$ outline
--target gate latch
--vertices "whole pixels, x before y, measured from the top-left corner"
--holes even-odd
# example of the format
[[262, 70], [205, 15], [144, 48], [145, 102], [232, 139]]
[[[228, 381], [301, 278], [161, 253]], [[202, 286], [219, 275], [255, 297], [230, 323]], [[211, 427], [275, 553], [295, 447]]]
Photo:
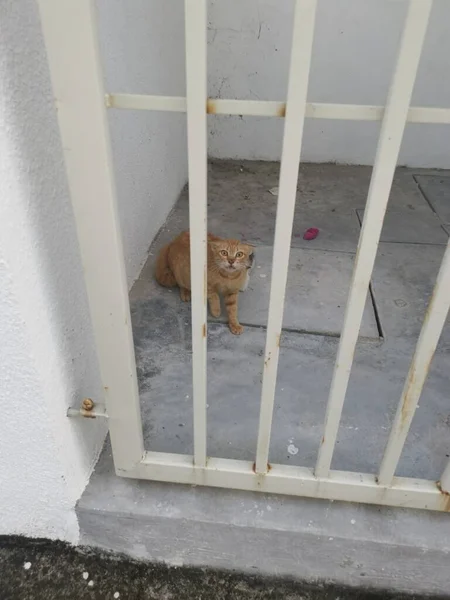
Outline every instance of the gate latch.
[[105, 405], [100, 403], [96, 403], [90, 398], [84, 398], [81, 403], [80, 408], [76, 408], [70, 407], [67, 411], [67, 417], [80, 417], [91, 418], [108, 418]]

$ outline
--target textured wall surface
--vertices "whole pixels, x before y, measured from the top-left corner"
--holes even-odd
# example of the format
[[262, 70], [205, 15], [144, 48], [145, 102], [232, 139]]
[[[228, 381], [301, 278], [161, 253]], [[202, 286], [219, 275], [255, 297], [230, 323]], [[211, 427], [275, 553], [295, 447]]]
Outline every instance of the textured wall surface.
[[[312, 102], [328, 102], [362, 104], [385, 104], [408, 2], [387, 0], [319, 0], [308, 99]], [[294, 0], [209, 0], [208, 36], [209, 46], [209, 95], [213, 97], [255, 100], [285, 100], [287, 91], [287, 78], [292, 29]], [[305, 128], [303, 158], [307, 161], [373, 164], [379, 127], [377, 123], [352, 122], [308, 119]], [[274, 118], [235, 117], [210, 117], [210, 155], [217, 157], [280, 160], [283, 120]], [[448, 24], [450, 20], [450, 4], [445, 0], [435, 0], [412, 101], [413, 105], [450, 107], [450, 81], [448, 74], [450, 51]], [[448, 168], [450, 163], [449, 126], [413, 124], [407, 126], [399, 163], [404, 165]]]
[[12, 1], [0, 2], [0, 354], [0, 406], [2, 417], [0, 427], [0, 534], [19, 534], [62, 538], [74, 541], [78, 540], [78, 527], [73, 508], [86, 484], [103, 442], [106, 431], [104, 423], [67, 419], [67, 406], [77, 404], [84, 394], [99, 398], [100, 387], [82, 272], [66, 180], [37, 8], [33, 0]]
[[[73, 509], [87, 482], [106, 435], [106, 424], [100, 421], [86, 421], [66, 418], [67, 407], [77, 405], [84, 395], [101, 398], [101, 388], [77, 242], [39, 17], [35, 0], [7, 0], [0, 4], [0, 387], [0, 407], [4, 416], [0, 426], [0, 534], [20, 534], [78, 540], [78, 526]], [[137, 276], [152, 240], [171, 208], [187, 178], [185, 115], [111, 113], [112, 137], [127, 274], [130, 284]], [[97, 1], [101, 48], [103, 53], [107, 91], [151, 91], [184, 95], [183, 3], [160, 0], [125, 2], [117, 0]]]
[[[130, 284], [137, 277], [145, 261], [150, 243], [162, 225], [187, 180], [187, 157], [186, 116], [182, 114], [141, 111], [117, 111], [110, 111], [110, 126], [117, 185], [117, 190], [128, 279]], [[182, 0], [135, 0], [128, 2], [121, 0], [97, 0], [99, 29], [106, 91], [185, 96], [184, 13]]]

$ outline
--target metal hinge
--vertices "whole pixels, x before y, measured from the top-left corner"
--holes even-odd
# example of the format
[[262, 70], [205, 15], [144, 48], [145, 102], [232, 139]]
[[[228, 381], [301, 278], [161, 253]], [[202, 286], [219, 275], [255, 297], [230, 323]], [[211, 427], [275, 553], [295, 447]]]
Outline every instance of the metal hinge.
[[81, 403], [80, 408], [76, 408], [70, 407], [67, 411], [67, 416], [71, 417], [100, 418], [108, 418], [105, 405], [100, 403], [96, 403], [90, 398], [84, 398]]

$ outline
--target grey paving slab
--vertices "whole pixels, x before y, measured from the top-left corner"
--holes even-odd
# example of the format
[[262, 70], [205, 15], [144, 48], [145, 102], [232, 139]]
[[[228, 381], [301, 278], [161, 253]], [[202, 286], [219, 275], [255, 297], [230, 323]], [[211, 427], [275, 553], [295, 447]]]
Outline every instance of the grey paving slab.
[[[291, 248], [283, 325], [284, 328], [305, 332], [332, 335], [340, 335], [353, 267], [354, 255], [340, 252], [332, 252]], [[242, 323], [260, 326], [267, 324], [273, 248], [269, 247], [258, 247], [255, 253], [257, 266], [252, 270], [248, 289], [239, 296], [239, 315]], [[367, 301], [360, 332], [361, 337], [379, 338], [377, 325], [371, 299], [369, 294]]]
[[[372, 169], [365, 167], [326, 165], [301, 165], [300, 170], [291, 246], [325, 250], [355, 252], [360, 232], [357, 209], [364, 210]], [[225, 237], [237, 237], [262, 245], [273, 245], [277, 199], [268, 191], [278, 186], [279, 164], [250, 161], [213, 161], [209, 168], [208, 203], [208, 226], [210, 231]], [[419, 241], [445, 243], [446, 237], [444, 231], [436, 232], [433, 228], [436, 218], [419, 189], [411, 171], [398, 168], [392, 187], [388, 208], [392, 213], [387, 222], [397, 238], [388, 237], [385, 241]], [[188, 228], [188, 196], [186, 188], [155, 242], [156, 249], [181, 231]], [[321, 231], [315, 241], [303, 241], [303, 234], [309, 227], [317, 227]], [[431, 240], [430, 227], [434, 236]]]
[[[349, 288], [354, 259], [352, 254], [292, 248], [290, 259], [283, 325], [285, 329], [328, 335], [339, 336], [342, 328], [345, 306]], [[267, 325], [273, 248], [265, 246], [255, 248], [256, 264], [250, 275], [250, 282], [247, 290], [239, 295], [239, 318], [242, 325], [263, 326]], [[132, 301], [152, 296], [164, 299], [164, 306], [169, 305], [174, 312], [180, 311], [184, 319], [190, 321], [190, 313], [182, 305], [177, 288], [170, 290], [162, 288], [153, 281], [153, 255], [138, 283], [134, 286], [131, 296]], [[375, 315], [370, 295], [368, 295], [360, 335], [369, 338], [378, 338], [379, 334]], [[226, 323], [225, 307], [222, 301], [222, 315], [218, 320]], [[217, 320], [208, 315], [209, 322]], [[145, 274], [146, 283], [142, 283]]]
[[[420, 333], [427, 306], [433, 290], [445, 247], [440, 246], [380, 243], [372, 278], [372, 285], [376, 304], [384, 333], [386, 337], [409, 338], [412, 344]], [[447, 320], [447, 325], [443, 332], [441, 343], [450, 343], [450, 332]]]
[[[444, 247], [424, 244], [381, 243], [372, 280], [376, 306], [387, 344], [363, 340], [377, 337], [375, 317], [368, 301], [361, 331], [363, 337], [356, 355], [333, 464], [335, 468], [375, 472], [382, 453], [439, 266]], [[184, 227], [183, 219], [187, 218], [178, 205], [152, 249], [146, 266], [131, 293], [133, 320], [146, 438], [152, 449], [189, 453], [192, 449], [191, 369], [190, 306], [181, 302], [177, 290], [162, 289], [153, 281], [153, 265], [158, 248]], [[208, 365], [209, 412], [211, 455], [250, 459], [254, 455], [265, 333], [259, 326], [266, 324], [272, 249], [268, 246], [258, 246], [249, 290], [240, 295], [240, 319], [249, 326], [240, 338], [231, 335], [226, 327], [210, 321]], [[271, 450], [272, 460], [313, 466], [322, 431], [322, 424], [337, 346], [337, 339], [284, 332], [274, 416], [274, 433]], [[353, 259], [353, 254], [315, 249], [308, 245], [307, 249], [292, 247], [284, 327], [301, 332], [339, 335]], [[413, 444], [399, 464], [403, 474], [437, 477], [443, 464], [448, 379], [444, 365], [448, 355], [450, 333], [447, 325], [442, 337], [433, 378], [427, 383], [429, 410], [422, 414], [418, 411], [413, 425], [422, 441], [417, 452]], [[396, 176], [393, 200], [409, 227], [416, 227], [418, 220], [407, 220], [407, 214], [433, 214], [409, 172], [400, 170]], [[250, 190], [257, 174], [262, 173], [265, 188], [273, 183], [274, 165], [221, 163], [212, 167], [221, 188], [231, 179], [237, 195], [241, 175]], [[352, 183], [348, 218], [361, 199], [356, 192], [370, 176], [370, 170], [344, 169], [342, 177]], [[314, 167], [300, 180], [304, 195], [313, 194], [320, 180], [334, 175], [334, 169]], [[339, 206], [339, 194], [333, 192], [332, 180], [326, 183], [335, 206]], [[230, 227], [238, 211], [228, 213]], [[254, 223], [255, 231], [261, 231], [262, 222]], [[322, 197], [316, 204], [326, 203], [326, 197]]]
[[[186, 323], [179, 322], [170, 310], [158, 310], [156, 318], [152, 299], [135, 305], [133, 309], [133, 320], [145, 437], [148, 449], [169, 452], [192, 453], [192, 375], [190, 330]], [[248, 328], [242, 336], [231, 336], [225, 325], [214, 324], [208, 330], [208, 455], [251, 460], [255, 452], [265, 337], [263, 329]], [[337, 339], [285, 332], [282, 338], [270, 458], [274, 462], [308, 466], [313, 467], [322, 432], [322, 426], [337, 347]], [[412, 354], [412, 345], [402, 341], [388, 343], [360, 342], [356, 355], [333, 464], [333, 468], [376, 473]], [[450, 416], [448, 404], [449, 374], [445, 366], [449, 352], [441, 348], [435, 360], [429, 386], [421, 402], [428, 406], [427, 412], [418, 413], [416, 419], [423, 443], [412, 446], [402, 457], [401, 467], [404, 475], [436, 478], [445, 463], [445, 446], [438, 447], [433, 440], [437, 434], [443, 442], [442, 414]], [[446, 424], [447, 435], [450, 439], [450, 430]]]
[[[424, 204], [419, 207], [412, 206], [403, 210], [388, 208], [384, 222], [380, 240], [383, 242], [388, 242], [408, 244], [423, 244], [442, 245], [446, 244], [448, 237], [442, 226], [441, 222], [437, 215], [426, 205]], [[364, 214], [364, 210], [356, 210], [361, 224]]]
[[450, 176], [446, 175], [416, 175], [415, 178], [422, 192], [427, 200], [444, 224], [450, 225]]
[[[272, 195], [269, 190], [278, 185], [277, 177], [267, 177], [259, 182], [260, 174], [250, 179], [246, 171], [233, 170], [229, 173], [211, 170], [208, 197], [208, 230], [223, 237], [242, 239], [260, 245], [272, 245], [274, 237], [277, 197]], [[359, 224], [356, 212], [343, 204], [339, 205], [338, 198], [331, 196], [330, 204], [324, 204], [317, 201], [321, 193], [329, 196], [328, 190], [324, 189], [317, 193], [313, 190], [306, 193], [298, 192], [291, 243], [293, 247], [308, 247], [352, 252], [356, 250], [359, 233]], [[188, 228], [189, 219], [188, 200], [188, 191], [184, 190], [174, 210], [161, 231], [155, 247], [171, 240], [172, 236]], [[311, 227], [319, 227], [320, 233], [316, 240], [308, 242], [303, 241], [304, 232]]]

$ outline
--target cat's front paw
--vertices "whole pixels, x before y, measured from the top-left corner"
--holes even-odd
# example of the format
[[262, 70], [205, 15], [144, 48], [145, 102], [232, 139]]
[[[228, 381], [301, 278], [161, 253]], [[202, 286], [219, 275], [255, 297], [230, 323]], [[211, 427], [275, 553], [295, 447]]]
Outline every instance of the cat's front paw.
[[185, 302], [190, 302], [191, 300], [191, 291], [185, 288], [181, 288], [180, 291], [180, 296], [182, 301]]
[[210, 311], [212, 316], [215, 318], [217, 318], [221, 316], [221, 310], [220, 306], [218, 307], [210, 307]]
[[244, 330], [243, 326], [242, 326], [238, 323], [229, 323], [229, 328], [231, 332], [235, 335], [241, 335]]

